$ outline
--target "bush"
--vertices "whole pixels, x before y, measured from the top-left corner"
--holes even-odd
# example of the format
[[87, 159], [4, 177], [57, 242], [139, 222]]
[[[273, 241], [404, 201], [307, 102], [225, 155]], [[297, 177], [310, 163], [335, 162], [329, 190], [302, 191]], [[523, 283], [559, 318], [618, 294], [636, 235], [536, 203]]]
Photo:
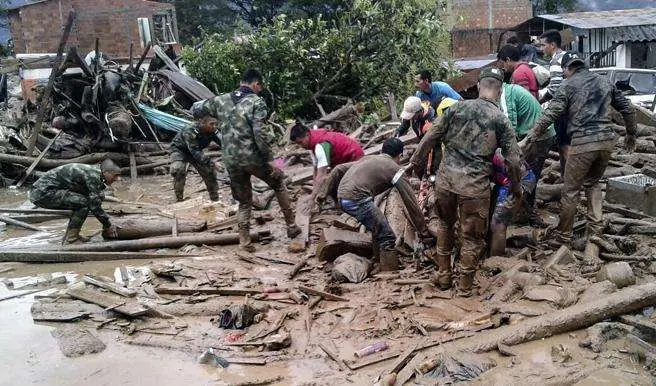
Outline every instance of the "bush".
[[241, 37], [226, 38], [220, 35], [204, 35], [202, 47], [197, 51], [186, 49], [182, 55], [191, 74], [218, 92], [227, 92], [235, 89], [240, 75], [247, 66], [260, 69], [265, 77], [270, 96], [269, 106], [285, 119], [298, 116], [310, 119], [319, 115], [317, 102], [328, 112], [344, 104], [347, 98], [368, 102], [368, 112], [382, 112], [384, 95], [392, 91], [401, 105], [405, 96], [414, 92], [413, 76], [420, 69], [426, 68], [438, 72], [448, 54], [448, 35], [434, 2], [421, 0], [395, 1], [355, 0], [350, 8], [328, 21], [319, 16], [311, 19], [292, 19], [280, 14], [269, 24], [249, 32], [240, 28]]

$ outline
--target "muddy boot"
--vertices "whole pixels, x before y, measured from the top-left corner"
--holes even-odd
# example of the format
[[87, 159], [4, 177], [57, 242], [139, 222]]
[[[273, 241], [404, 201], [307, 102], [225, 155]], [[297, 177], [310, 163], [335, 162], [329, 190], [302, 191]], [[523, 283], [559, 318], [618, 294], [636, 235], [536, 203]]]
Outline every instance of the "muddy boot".
[[245, 251], [250, 253], [255, 252], [256, 249], [254, 245], [252, 244], [249, 229], [245, 228], [240, 228], [239, 231], [239, 245], [241, 249]]
[[287, 227], [287, 236], [288, 238], [292, 239], [301, 234], [302, 232], [301, 228], [295, 224]]
[[444, 291], [450, 289], [452, 285], [451, 254], [444, 254], [436, 253], [435, 258], [434, 258], [437, 268], [437, 272], [433, 276], [432, 280], [434, 285], [436, 285], [440, 290]]
[[461, 273], [460, 276], [458, 286], [458, 296], [463, 297], [471, 297], [473, 294], [473, 285], [475, 272], [470, 273]]
[[180, 202], [184, 200], [184, 192], [185, 180], [180, 180], [176, 179], [175, 181], [174, 179], [174, 190], [177, 202]]
[[211, 201], [215, 202], [219, 201], [219, 196], [218, 191], [213, 191], [209, 192], [209, 197]]
[[399, 260], [397, 252], [394, 250], [390, 250], [380, 249], [380, 271], [394, 271], [399, 270]]
[[82, 242], [88, 242], [89, 238], [81, 235], [79, 234], [80, 230], [80, 228], [71, 228], [67, 230], [64, 241], [64, 244], [70, 244]]
[[286, 223], [289, 229], [295, 226], [295, 214], [292, 209], [290, 199], [287, 191], [283, 186], [283, 190], [274, 191], [284, 217]]

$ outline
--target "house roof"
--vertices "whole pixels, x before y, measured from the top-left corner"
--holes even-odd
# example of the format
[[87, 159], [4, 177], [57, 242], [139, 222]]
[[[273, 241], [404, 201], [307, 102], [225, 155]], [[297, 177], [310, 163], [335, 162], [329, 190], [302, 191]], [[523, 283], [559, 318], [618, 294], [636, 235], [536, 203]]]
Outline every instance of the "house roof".
[[24, 0], [22, 1], [10, 1], [10, 4], [5, 7], [5, 10], [9, 11], [18, 9], [23, 8], [28, 6], [45, 2], [51, 0], [36, 0], [28, 2]]
[[554, 14], [540, 15], [537, 17], [552, 21], [576, 28], [583, 29], [609, 28], [635, 26], [656, 25], [656, 8], [642, 8], [638, 9], [617, 10], [605, 11], [583, 12], [560, 14]]
[[638, 26], [616, 27], [607, 29], [606, 32], [612, 42], [643, 42], [656, 41], [656, 25], [651, 26]]

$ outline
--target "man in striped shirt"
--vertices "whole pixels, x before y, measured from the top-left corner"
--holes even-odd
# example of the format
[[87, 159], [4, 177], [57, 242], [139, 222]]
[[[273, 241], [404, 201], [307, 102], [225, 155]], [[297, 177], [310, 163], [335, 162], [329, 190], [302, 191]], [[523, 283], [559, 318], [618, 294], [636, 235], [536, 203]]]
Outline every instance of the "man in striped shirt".
[[[563, 80], [563, 70], [561, 66], [562, 59], [565, 52], [561, 49], [562, 39], [559, 31], [552, 29], [544, 32], [540, 37], [539, 47], [542, 49], [545, 56], [551, 57], [549, 65], [550, 79], [547, 86], [547, 90], [540, 100], [541, 104], [551, 100], [556, 94]], [[561, 168], [561, 175], [564, 175], [565, 165], [571, 141], [567, 133], [567, 126], [566, 117], [563, 113], [554, 123], [557, 134]]]

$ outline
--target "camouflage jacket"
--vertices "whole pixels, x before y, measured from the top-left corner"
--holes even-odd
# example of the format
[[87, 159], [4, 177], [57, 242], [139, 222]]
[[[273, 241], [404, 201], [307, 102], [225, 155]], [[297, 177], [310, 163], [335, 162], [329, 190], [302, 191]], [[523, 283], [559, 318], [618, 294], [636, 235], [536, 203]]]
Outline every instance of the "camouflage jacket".
[[211, 140], [220, 145], [221, 143], [216, 133], [206, 134], [202, 133], [197, 123], [195, 123], [187, 126], [178, 133], [172, 141], [172, 147], [189, 155], [199, 163], [211, 167], [212, 161], [210, 158], [203, 154], [202, 150], [208, 146]]
[[98, 165], [90, 165], [75, 163], [60, 166], [47, 172], [34, 183], [33, 188], [45, 192], [51, 190], [65, 190], [88, 197], [90, 210], [99, 221], [107, 228], [111, 223], [108, 216], [102, 208], [101, 205], [104, 195], [103, 191], [107, 188], [104, 177]]
[[425, 158], [429, 151], [442, 142], [445, 148], [443, 159], [438, 169], [436, 184], [441, 188], [463, 196], [475, 198], [489, 195], [492, 170], [492, 159], [496, 149], [500, 147], [507, 162], [510, 179], [514, 183], [518, 183], [520, 178], [520, 151], [516, 141], [514, 129], [494, 101], [479, 99], [462, 101], [450, 107], [442, 118], [438, 119], [422, 139], [410, 162], [416, 167]]
[[616, 138], [609, 115], [611, 106], [622, 114], [628, 134], [635, 134], [636, 128], [634, 110], [631, 104], [612, 83], [608, 78], [591, 72], [587, 69], [581, 68], [562, 82], [558, 90], [543, 113], [534, 126], [532, 138], [537, 138], [545, 132], [549, 126], [563, 113], [567, 113], [567, 133], [570, 137], [572, 146], [582, 145], [590, 143], [612, 140]]
[[222, 147], [222, 160], [227, 168], [249, 165], [261, 165], [273, 160], [273, 155], [270, 144], [272, 140], [272, 133], [263, 126], [267, 116], [267, 107], [264, 100], [246, 87], [242, 87], [236, 91], [218, 96], [207, 101], [210, 106], [206, 106], [219, 121]]

